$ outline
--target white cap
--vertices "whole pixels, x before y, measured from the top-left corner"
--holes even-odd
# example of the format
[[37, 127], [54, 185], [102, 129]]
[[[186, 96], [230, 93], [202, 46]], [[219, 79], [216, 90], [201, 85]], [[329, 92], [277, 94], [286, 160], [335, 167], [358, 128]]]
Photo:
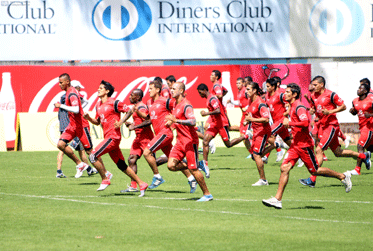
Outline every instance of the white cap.
[[71, 82], [71, 86], [76, 87], [81, 87], [79, 88], [84, 89], [84, 86], [77, 80], [72, 80]]

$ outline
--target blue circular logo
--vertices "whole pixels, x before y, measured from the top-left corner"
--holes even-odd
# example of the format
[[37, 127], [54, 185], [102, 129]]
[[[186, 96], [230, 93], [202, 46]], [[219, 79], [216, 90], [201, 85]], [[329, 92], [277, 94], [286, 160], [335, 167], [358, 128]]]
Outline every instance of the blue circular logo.
[[320, 0], [313, 8], [311, 12], [309, 24], [314, 37], [321, 43], [326, 45], [341, 46], [349, 45], [357, 40], [362, 34], [364, 27], [364, 14], [360, 5], [353, 0]]
[[152, 14], [150, 8], [146, 2], [142, 0], [100, 0], [94, 7], [92, 15], [92, 22], [97, 32], [102, 36], [110, 40], [134, 40], [144, 35], [148, 30], [152, 22]]

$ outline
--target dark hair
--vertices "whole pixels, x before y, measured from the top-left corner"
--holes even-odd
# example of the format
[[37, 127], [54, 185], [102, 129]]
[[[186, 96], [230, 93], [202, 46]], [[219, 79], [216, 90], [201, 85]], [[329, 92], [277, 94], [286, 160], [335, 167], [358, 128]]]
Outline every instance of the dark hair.
[[312, 79], [312, 82], [315, 81], [316, 81], [323, 84], [324, 88], [325, 87], [326, 82], [324, 77], [320, 76], [317, 76]]
[[136, 89], [135, 88], [134, 93], [140, 97], [139, 101], [141, 101], [143, 97], [143, 93], [142, 89]]
[[266, 82], [267, 83], [271, 85], [271, 86], [275, 88], [275, 90], [276, 90], [278, 86], [277, 85], [278, 81], [273, 78], [269, 78], [271, 79], [267, 79]]
[[208, 88], [206, 84], [202, 83], [198, 85], [197, 90], [204, 91], [208, 91]]
[[364, 88], [367, 92], [368, 94], [370, 91], [370, 87], [367, 83], [363, 83], [359, 86], [363, 86]]
[[280, 77], [276, 76], [273, 77], [273, 78], [276, 82], [277, 83], [281, 84], [282, 81]]
[[176, 78], [172, 75], [168, 75], [170, 76], [166, 77], [166, 80], [171, 82], [173, 82], [171, 83], [176, 82]]
[[158, 77], [156, 77], [152, 80], [158, 82], [162, 84], [163, 83], [162, 78], [161, 78], [157, 76]]
[[60, 75], [59, 78], [66, 77], [68, 81], [71, 81], [69, 74], [65, 73], [64, 73]]
[[158, 81], [152, 81], [148, 84], [151, 85], [155, 85], [153, 86], [157, 89], [159, 89], [159, 94], [161, 91], [162, 87], [162, 83]]
[[299, 99], [301, 92], [301, 88], [299, 87], [300, 86], [294, 83], [289, 83], [287, 86], [287, 88], [291, 88], [290, 89], [293, 94], [295, 93], [297, 94], [296, 99]]
[[221, 77], [221, 72], [218, 70], [213, 70], [212, 73], [213, 71], [215, 75], [218, 79], [218, 81]]
[[108, 96], [109, 97], [111, 97], [114, 92], [114, 88], [109, 82], [102, 80], [100, 84], [100, 85], [104, 85], [105, 89], [109, 91]]
[[240, 81], [244, 82], [244, 79], [240, 77], [239, 78], [238, 77], [236, 81]]
[[368, 93], [370, 91], [371, 85], [370, 80], [368, 78], [364, 78], [360, 80], [360, 84], [367, 84], [369, 87]]
[[253, 82], [253, 80], [251, 76], [245, 76], [247, 77], [243, 77], [249, 81], [247, 82]]
[[256, 90], [256, 94], [260, 96], [264, 94], [263, 90], [261, 89], [258, 83], [254, 82], [251, 82], [247, 85], [251, 85], [254, 90]]

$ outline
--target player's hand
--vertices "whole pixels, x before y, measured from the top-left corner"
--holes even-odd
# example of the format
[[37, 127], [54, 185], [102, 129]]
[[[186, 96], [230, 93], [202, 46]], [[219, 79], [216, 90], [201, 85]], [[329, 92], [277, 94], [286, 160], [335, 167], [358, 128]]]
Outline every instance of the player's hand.
[[307, 93], [303, 95], [305, 96], [304, 97], [308, 100], [309, 98]]
[[230, 99], [228, 101], [227, 99], [227, 104], [228, 104], [232, 103]]
[[130, 128], [128, 127], [133, 124], [133, 123], [126, 121], [125, 123], [126, 127]]
[[165, 117], [166, 123], [166, 125], [170, 126], [171, 125], [174, 123], [176, 123], [176, 119], [174, 115], [170, 114]]
[[289, 128], [289, 120], [286, 116], [283, 120], [283, 125], [285, 128]]
[[329, 110], [325, 109], [323, 109], [322, 112], [324, 115], [329, 115], [330, 114]]
[[[132, 123], [128, 125], [128, 129], [129, 131], [133, 131], [135, 128], [134, 129], [134, 124]], [[126, 125], [127, 125], [127, 124], [126, 123]]]
[[88, 113], [85, 112], [83, 115], [84, 120], [85, 119], [88, 119], [90, 117]]
[[207, 115], [206, 111], [202, 111], [200, 112], [201, 116], [204, 116], [202, 117], [206, 116], [207, 116]]
[[115, 128], [120, 128], [122, 124], [122, 123], [119, 122], [115, 120], [114, 125]]
[[61, 104], [58, 102], [53, 105], [57, 108], [60, 108]]
[[353, 115], [357, 115], [357, 110], [353, 107], [348, 111]]
[[252, 122], [252, 118], [253, 119], [251, 115], [252, 114], [248, 114], [247, 116], [246, 114], [245, 121], [248, 122]]
[[372, 117], [373, 114], [366, 112], [365, 111], [364, 116], [365, 118], [369, 118]]

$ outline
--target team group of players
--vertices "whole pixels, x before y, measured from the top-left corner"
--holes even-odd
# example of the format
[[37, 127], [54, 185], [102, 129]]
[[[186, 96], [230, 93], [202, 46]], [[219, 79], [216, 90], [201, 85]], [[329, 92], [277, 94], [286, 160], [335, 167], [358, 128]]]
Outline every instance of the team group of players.
[[[238, 101], [232, 102], [242, 109], [242, 117], [239, 127], [231, 126], [222, 100], [227, 91], [221, 84], [221, 73], [217, 70], [213, 70], [210, 77], [212, 84], [211, 92], [206, 84], [200, 84], [197, 89], [200, 96], [207, 99], [206, 104], [208, 111], [201, 111], [201, 116], [209, 116], [202, 134], [196, 127], [196, 121], [191, 103], [186, 97], [184, 84], [177, 81], [172, 75], [166, 78], [167, 84], [163, 84], [162, 78], [155, 78], [149, 85], [149, 99], [145, 105], [142, 100], [144, 95], [142, 89], [134, 89], [130, 95], [130, 106], [110, 97], [114, 92], [114, 87], [104, 80], [99, 85], [95, 119], [83, 112], [78, 90], [71, 86], [70, 76], [64, 72], [59, 78], [59, 86], [66, 91], [66, 104], [55, 103], [55, 107], [66, 109], [69, 113], [70, 123], [62, 134], [57, 147], [77, 164], [77, 173], [75, 177], [80, 177], [89, 166], [78, 159], [67, 143], [76, 137], [80, 139], [89, 156], [90, 161], [100, 174], [102, 182], [97, 191], [102, 191], [108, 187], [113, 176], [105, 167], [101, 155], [108, 153], [119, 169], [131, 178], [131, 185], [124, 192], [138, 192], [139, 185], [141, 197], [149, 186], [137, 176], [137, 161], [143, 154], [154, 174], [150, 189], [154, 189], [165, 182], [158, 170], [159, 165], [166, 163], [170, 171], [182, 171], [188, 180], [192, 194], [199, 184], [204, 196], [197, 201], [208, 201], [213, 199], [200, 170], [209, 178], [208, 155], [213, 138], [219, 133], [227, 147], [231, 147], [243, 141], [250, 152], [259, 172], [259, 179], [253, 186], [268, 185], [264, 170], [265, 157], [274, 149], [283, 155], [281, 148], [287, 148], [288, 152], [281, 166], [281, 172], [278, 190], [275, 197], [263, 201], [264, 205], [274, 207], [278, 209], [282, 208], [282, 196], [289, 177], [289, 172], [300, 158], [312, 176], [299, 182], [314, 188], [317, 176], [333, 177], [342, 181], [347, 193], [352, 189], [351, 175], [359, 175], [363, 161], [370, 170], [370, 151], [363, 152], [371, 145], [373, 126], [370, 118], [373, 114], [373, 94], [369, 94], [370, 90], [370, 81], [361, 84], [358, 91], [358, 98], [354, 100], [350, 113], [358, 115], [361, 134], [358, 144], [358, 152], [341, 148], [337, 137], [342, 134], [335, 114], [347, 108], [337, 94], [325, 88], [325, 79], [319, 75], [310, 82], [311, 97], [307, 97], [311, 107], [307, 108], [300, 102], [301, 90], [297, 84], [288, 84], [286, 89], [279, 88], [282, 80], [276, 77], [266, 81], [266, 93], [249, 77], [237, 79]], [[323, 153], [329, 146], [337, 157], [353, 157], [357, 159], [356, 169], [342, 174], [321, 166], [323, 161]], [[120, 127], [124, 124], [136, 133], [136, 137], [131, 147], [128, 167], [119, 146], [121, 138]], [[104, 139], [94, 150], [90, 138], [88, 121], [96, 125], [103, 125]], [[198, 146], [199, 138], [203, 139], [203, 160], [198, 162]], [[240, 137], [230, 140], [229, 130], [240, 130]], [[313, 138], [310, 133], [310, 114], [315, 114]], [[157, 159], [154, 154], [160, 149], [165, 154]], [[172, 146], [174, 128], [177, 132], [176, 144]], [[132, 116], [133, 123], [126, 121]], [[127, 114], [121, 119], [120, 113]], [[314, 149], [315, 141], [317, 145], [315, 154]]]

